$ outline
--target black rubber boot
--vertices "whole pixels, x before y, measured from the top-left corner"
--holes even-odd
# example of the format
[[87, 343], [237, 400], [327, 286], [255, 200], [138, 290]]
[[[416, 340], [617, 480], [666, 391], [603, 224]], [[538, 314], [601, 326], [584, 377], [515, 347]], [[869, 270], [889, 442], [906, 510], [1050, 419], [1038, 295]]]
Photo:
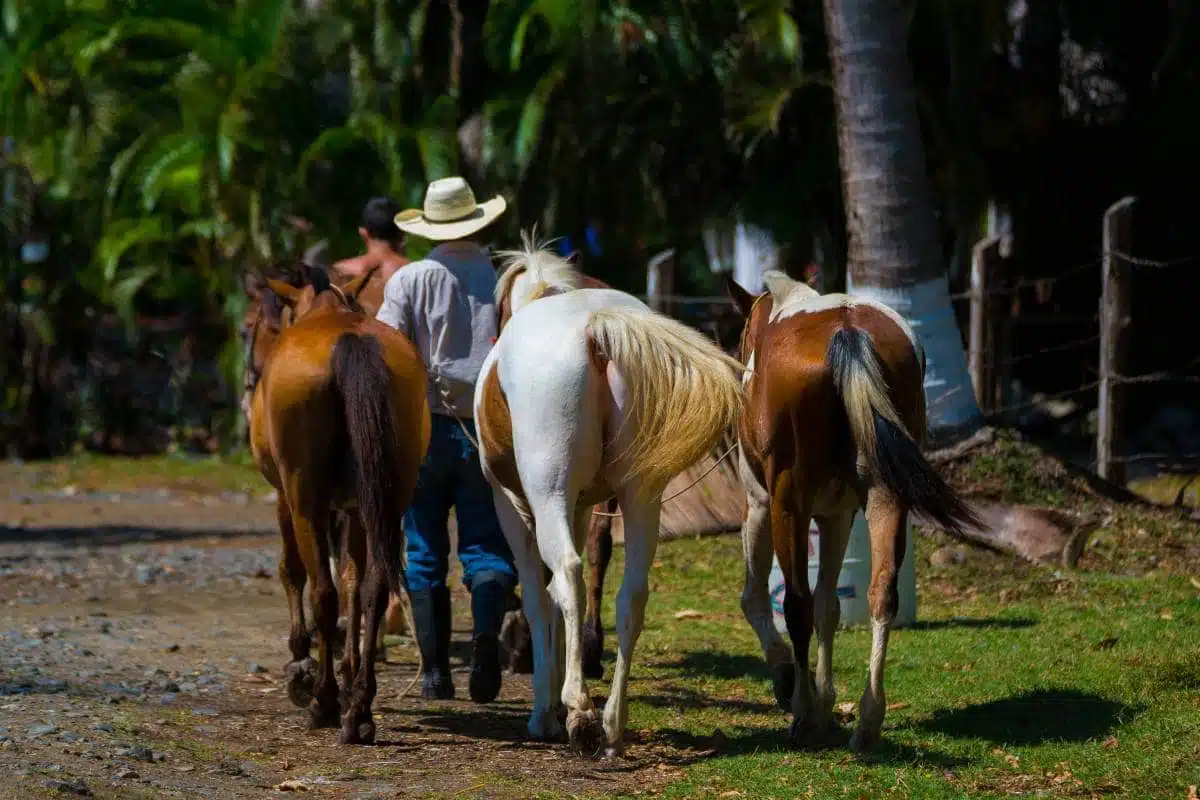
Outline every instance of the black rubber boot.
[[423, 662], [422, 683], [422, 696], [426, 699], [452, 699], [455, 695], [449, 664], [449, 649], [451, 625], [450, 593], [448, 587], [443, 586], [410, 592], [414, 622], [416, 627], [415, 634]]
[[470, 696], [476, 703], [489, 703], [499, 695], [502, 677], [498, 638], [506, 612], [512, 587], [508, 576], [489, 572], [476, 576], [472, 585], [473, 649], [469, 685]]

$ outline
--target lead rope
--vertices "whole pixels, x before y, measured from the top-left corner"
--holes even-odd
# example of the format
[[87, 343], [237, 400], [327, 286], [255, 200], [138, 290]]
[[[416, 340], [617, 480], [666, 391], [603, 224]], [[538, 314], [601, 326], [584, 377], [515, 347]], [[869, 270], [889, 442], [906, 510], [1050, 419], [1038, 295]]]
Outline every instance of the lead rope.
[[[437, 374], [433, 374], [433, 379], [438, 388], [444, 409], [456, 421], [463, 433], [478, 452], [483, 453], [479, 443], [466, 426], [462, 418], [453, 413], [448, 391]], [[735, 440], [721, 455], [716, 461], [700, 475], [685, 487], [675, 492], [662, 500], [660, 505], [670, 502], [693, 488], [710, 474], [728, 458], [738, 446]], [[623, 516], [621, 512], [604, 512], [593, 510], [591, 515], [596, 516], [614, 518]]]

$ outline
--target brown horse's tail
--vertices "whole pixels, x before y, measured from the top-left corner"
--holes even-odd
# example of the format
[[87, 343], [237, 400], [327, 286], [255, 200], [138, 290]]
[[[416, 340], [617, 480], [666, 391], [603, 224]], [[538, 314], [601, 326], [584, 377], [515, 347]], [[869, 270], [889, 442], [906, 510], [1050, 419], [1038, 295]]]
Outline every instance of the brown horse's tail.
[[844, 405], [856, 447], [865, 457], [874, 477], [894, 493], [902, 503], [950, 531], [961, 532], [964, 528], [980, 524], [973, 511], [945, 481], [923, 455], [918, 443], [900, 419], [894, 404], [873, 344], [866, 330], [844, 326], [832, 335], [827, 352], [826, 364], [831, 371], [834, 385]]
[[345, 422], [356, 471], [359, 511], [366, 531], [368, 551], [377, 568], [384, 570], [391, 591], [396, 594], [406, 589], [404, 566], [403, 512], [400, 506], [395, 431], [393, 419], [391, 374], [383, 357], [379, 343], [375, 338], [346, 332], [336, 342], [332, 355], [332, 369], [335, 386], [343, 404]]

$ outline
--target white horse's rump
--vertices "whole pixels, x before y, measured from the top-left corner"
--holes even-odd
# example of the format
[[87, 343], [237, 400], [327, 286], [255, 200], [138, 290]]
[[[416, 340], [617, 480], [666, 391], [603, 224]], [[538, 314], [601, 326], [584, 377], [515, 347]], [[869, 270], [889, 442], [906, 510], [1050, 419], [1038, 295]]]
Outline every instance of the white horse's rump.
[[[527, 294], [509, 299], [514, 313], [484, 365], [474, 398], [484, 471], [495, 488], [498, 513], [518, 564], [533, 642], [535, 706], [528, 728], [537, 737], [554, 737], [561, 732], [558, 711], [565, 705], [569, 738], [580, 750], [620, 751], [626, 714], [625, 692], [633, 649], [640, 632], [648, 593], [648, 574], [657, 542], [661, 496], [668, 481], [705, 454], [739, 413], [742, 395], [737, 362], [696, 331], [656, 313], [628, 294], [608, 289], [572, 289], [568, 263], [542, 250], [518, 254], [502, 282]], [[615, 493], [625, 521], [626, 570], [617, 600], [618, 658], [601, 731], [582, 674], [582, 619], [584, 607], [581, 548], [593, 504]], [[553, 573], [547, 594], [542, 564]], [[555, 633], [560, 612], [565, 642]], [[524, 266], [525, 278], [512, 273]]]

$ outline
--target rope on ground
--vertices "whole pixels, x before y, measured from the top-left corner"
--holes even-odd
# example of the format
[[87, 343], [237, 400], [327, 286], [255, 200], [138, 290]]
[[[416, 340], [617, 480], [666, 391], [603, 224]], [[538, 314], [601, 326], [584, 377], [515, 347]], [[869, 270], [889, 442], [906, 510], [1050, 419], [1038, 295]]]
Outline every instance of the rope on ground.
[[405, 698], [420, 679], [424, 669], [423, 657], [417, 640], [417, 628], [412, 610], [411, 595], [409, 595], [407, 585], [403, 590], [407, 596], [402, 601], [406, 624], [411, 632], [414, 644], [418, 645], [415, 649], [417, 653], [417, 668], [413, 678], [398, 696], [397, 700]]

